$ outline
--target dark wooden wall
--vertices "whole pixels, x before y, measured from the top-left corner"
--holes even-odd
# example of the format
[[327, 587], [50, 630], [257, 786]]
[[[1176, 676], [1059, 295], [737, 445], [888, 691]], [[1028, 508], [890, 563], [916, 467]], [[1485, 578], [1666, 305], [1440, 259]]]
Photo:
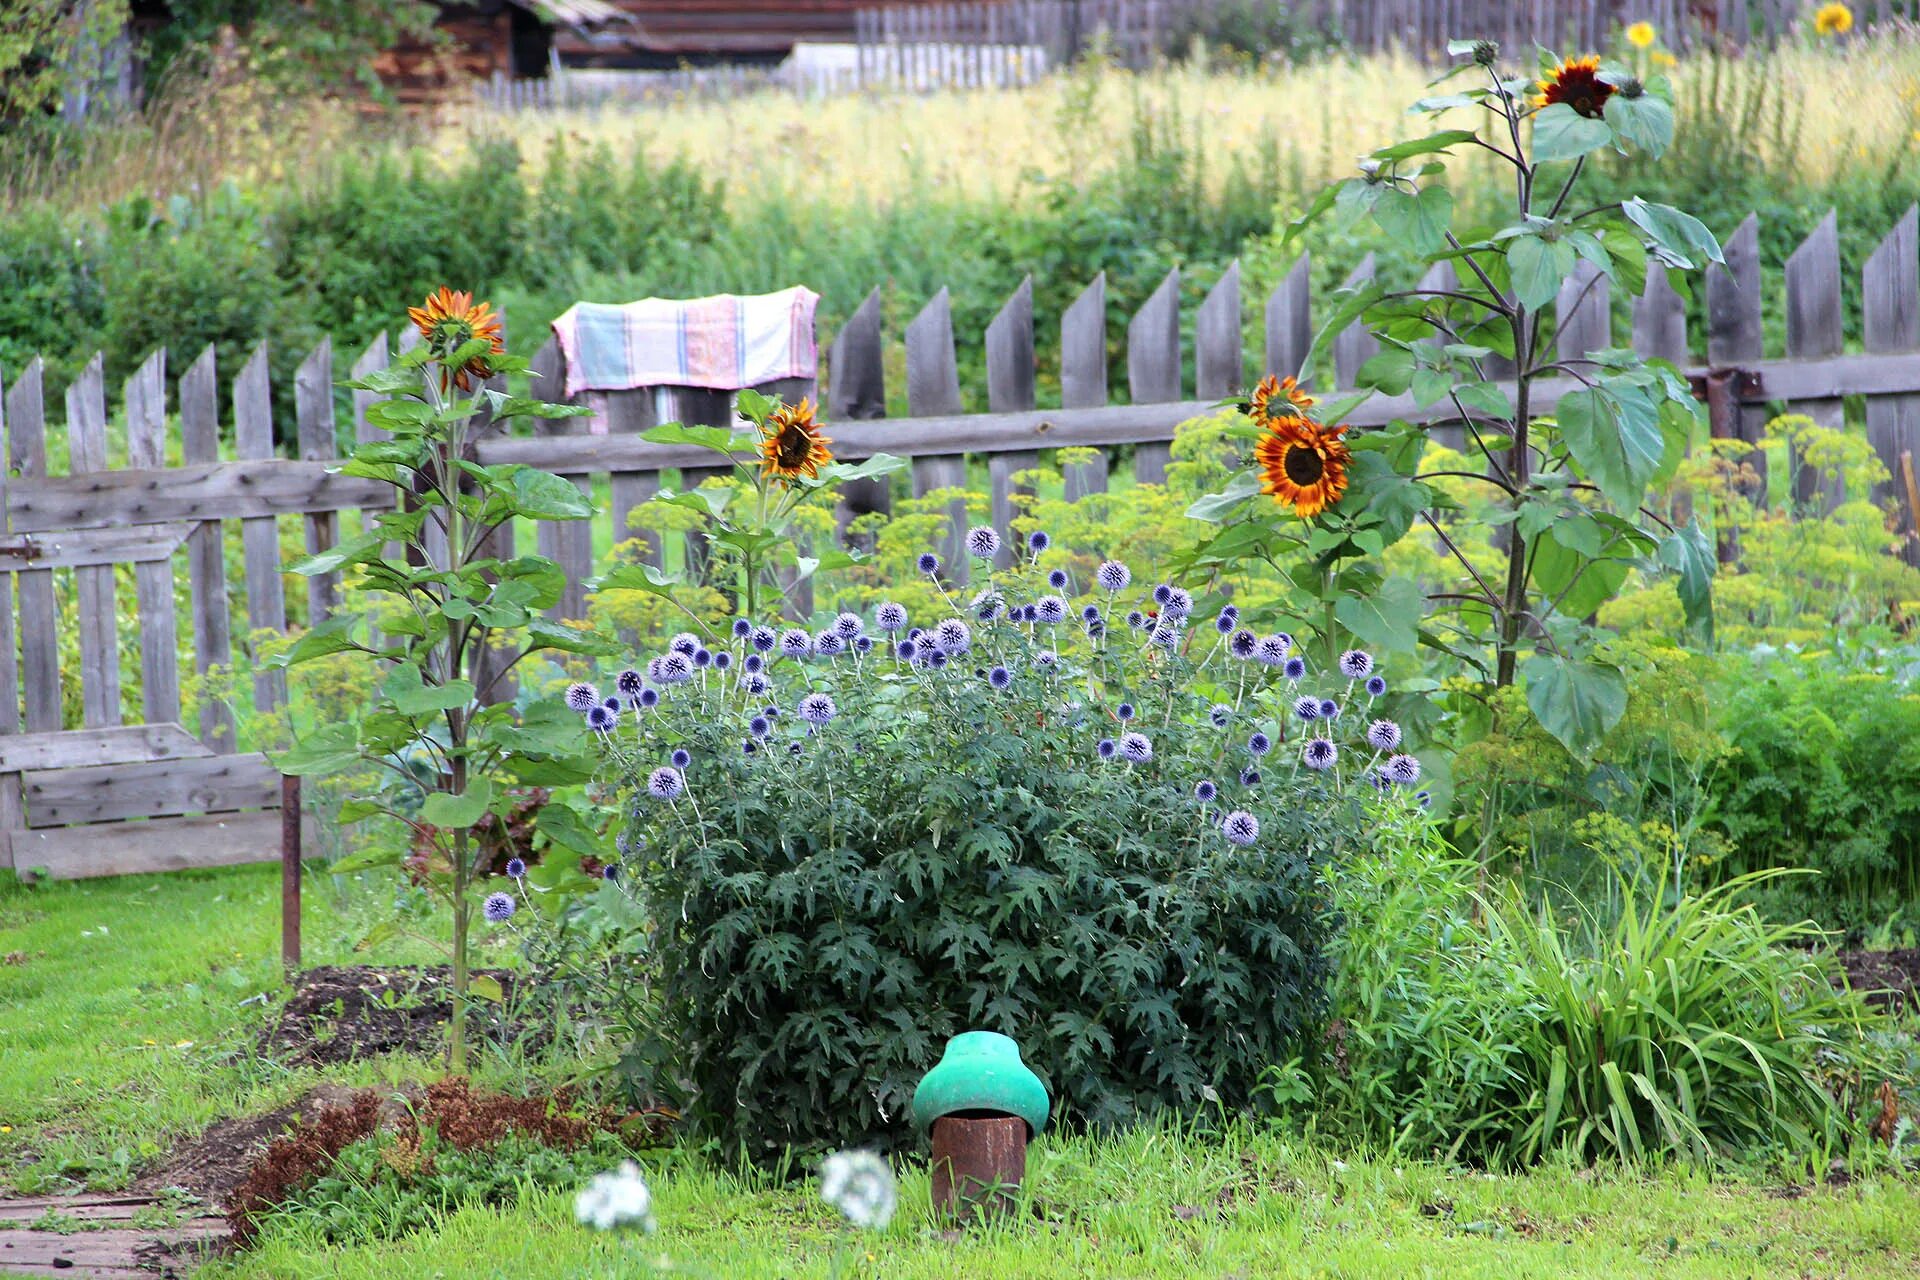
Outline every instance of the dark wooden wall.
[[[625, 56], [585, 42], [564, 31], [556, 32], [556, 48], [567, 61], [592, 61], [600, 65], [666, 66], [714, 60], [780, 60], [799, 42], [852, 42], [855, 37], [855, 13], [873, 0], [611, 0], [634, 17], [638, 28], [632, 51]], [[889, 0], [913, 7], [932, 0]]]

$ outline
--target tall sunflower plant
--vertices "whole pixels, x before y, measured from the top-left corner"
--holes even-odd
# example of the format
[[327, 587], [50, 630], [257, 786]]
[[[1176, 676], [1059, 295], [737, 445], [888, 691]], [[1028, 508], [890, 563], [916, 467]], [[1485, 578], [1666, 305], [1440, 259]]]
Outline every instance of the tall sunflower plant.
[[[1290, 379], [1270, 379], [1244, 404], [1252, 465], [1188, 513], [1220, 527], [1190, 553], [1188, 568], [1201, 574], [1250, 560], [1266, 561], [1291, 584], [1300, 619], [1337, 652], [1343, 631], [1386, 653], [1436, 652], [1472, 674], [1484, 690], [1520, 684], [1537, 721], [1576, 754], [1586, 754], [1625, 712], [1626, 678], [1604, 656], [1605, 635], [1591, 620], [1632, 575], [1671, 577], [1696, 635], [1711, 638], [1715, 538], [1701, 517], [1676, 525], [1642, 504], [1649, 488], [1673, 476], [1703, 418], [1682, 371], [1617, 347], [1578, 354], [1558, 351], [1550, 330], [1556, 303], [1603, 277], [1628, 296], [1639, 296], [1654, 265], [1684, 298], [1690, 273], [1724, 259], [1713, 234], [1692, 215], [1639, 198], [1591, 204], [1578, 199], [1582, 171], [1603, 150], [1660, 156], [1675, 134], [1670, 83], [1590, 56], [1557, 60], [1542, 51], [1531, 69], [1511, 68], [1489, 41], [1453, 41], [1455, 64], [1433, 84], [1469, 79], [1412, 104], [1433, 131], [1374, 150], [1355, 175], [1326, 189], [1286, 231], [1287, 243], [1326, 217], [1351, 228], [1365, 219], [1411, 255], [1410, 288], [1379, 280], [1341, 292], [1315, 339], [1310, 368], [1335, 335], [1361, 320], [1380, 344], [1349, 396], [1318, 406]], [[1510, 174], [1503, 222], [1466, 224], [1445, 181], [1446, 161], [1467, 148], [1487, 152]], [[1434, 540], [1453, 572], [1425, 582], [1385, 574], [1380, 553], [1417, 530]], [[1456, 494], [1471, 486], [1493, 494], [1496, 561], [1462, 550]], [[1463, 440], [1467, 464], [1429, 464], [1428, 434], [1444, 428]]]
[[[311, 627], [273, 661], [282, 669], [341, 654], [357, 656], [379, 670], [363, 712], [314, 729], [273, 762], [286, 774], [314, 776], [365, 770], [388, 782], [347, 801], [338, 815], [343, 824], [383, 816], [411, 830], [411, 842], [378, 842], [334, 866], [336, 871], [399, 863], [411, 848], [426, 850], [426, 886], [450, 905], [453, 1008], [449, 1029], [450, 1068], [464, 1073], [470, 996], [499, 998], [497, 983], [469, 974], [468, 937], [475, 916], [490, 909], [478, 894], [489, 853], [473, 837], [475, 825], [508, 819], [519, 790], [587, 783], [595, 767], [578, 743], [577, 722], [559, 699], [506, 698], [508, 673], [535, 654], [603, 655], [616, 650], [611, 640], [539, 616], [561, 599], [567, 579], [553, 560], [500, 548], [515, 520], [570, 521], [590, 518], [594, 509], [572, 482], [532, 467], [478, 462], [472, 443], [478, 431], [521, 419], [571, 417], [586, 410], [506, 393], [497, 381], [529, 370], [526, 361], [506, 354], [497, 313], [468, 294], [442, 288], [409, 313], [423, 341], [380, 371], [348, 384], [377, 396], [366, 415], [388, 438], [360, 444], [337, 470], [391, 486], [396, 500], [359, 535], [290, 563], [287, 571], [306, 576], [347, 574], [362, 592], [384, 602], [376, 617], [344, 612]], [[541, 825], [550, 842], [571, 827], [544, 811]]]
[[737, 420], [730, 427], [666, 423], [643, 434], [649, 442], [706, 449], [723, 458], [730, 472], [723, 484], [707, 483], [682, 491], [664, 490], [651, 501], [692, 511], [701, 523], [708, 554], [679, 575], [645, 564], [618, 566], [596, 582], [600, 591], [638, 590], [672, 599], [684, 576], [696, 575], [731, 597], [741, 617], [759, 617], [764, 610], [792, 613], [798, 587], [819, 572], [849, 567], [864, 558], [858, 550], [827, 549], [813, 555], [796, 535], [795, 517], [806, 504], [830, 495], [842, 482], [887, 477], [906, 469], [905, 460], [879, 452], [856, 464], [836, 461], [814, 404], [806, 397], [793, 404], [748, 389], [736, 395]]

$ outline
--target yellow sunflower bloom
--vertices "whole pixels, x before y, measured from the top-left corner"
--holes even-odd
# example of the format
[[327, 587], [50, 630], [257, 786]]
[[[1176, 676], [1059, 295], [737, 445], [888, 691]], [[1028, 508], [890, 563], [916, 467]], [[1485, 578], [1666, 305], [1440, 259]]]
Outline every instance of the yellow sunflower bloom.
[[1544, 107], [1558, 103], [1565, 103], [1581, 116], [1596, 119], [1602, 118], [1605, 104], [1615, 88], [1601, 79], [1599, 74], [1600, 62], [1598, 56], [1591, 55], [1583, 58], [1568, 58], [1556, 69], [1550, 78], [1539, 83], [1539, 92], [1535, 99], [1536, 107]]
[[[452, 290], [443, 286], [427, 298], [422, 306], [408, 309], [408, 314], [435, 357], [443, 359], [473, 339], [488, 339], [492, 356], [505, 352], [500, 319], [487, 302], [475, 303], [470, 293]], [[454, 384], [463, 392], [469, 390], [472, 378], [486, 379], [494, 372], [486, 354], [469, 359], [451, 373]]]
[[1822, 5], [1816, 12], [1814, 24], [1816, 33], [1825, 37], [1835, 37], [1847, 34], [1854, 26], [1854, 16], [1847, 4], [1835, 2]]
[[1347, 468], [1351, 461], [1350, 447], [1340, 438], [1347, 427], [1323, 428], [1303, 417], [1286, 415], [1267, 419], [1263, 435], [1255, 449], [1255, 461], [1261, 473], [1260, 490], [1304, 519], [1316, 516], [1338, 501], [1348, 488]]
[[1274, 417], [1310, 408], [1316, 401], [1303, 391], [1292, 376], [1280, 377], [1269, 374], [1259, 382], [1249, 398], [1247, 414], [1257, 422], [1264, 423]]
[[832, 462], [832, 454], [826, 447], [832, 440], [821, 434], [815, 419], [816, 410], [810, 400], [803, 398], [797, 405], [782, 405], [767, 420], [761, 446], [763, 475], [789, 485], [798, 477], [817, 478], [819, 467]]
[[1636, 48], [1645, 49], [1653, 45], [1657, 38], [1657, 31], [1650, 22], [1638, 21], [1628, 26], [1625, 32], [1626, 40]]

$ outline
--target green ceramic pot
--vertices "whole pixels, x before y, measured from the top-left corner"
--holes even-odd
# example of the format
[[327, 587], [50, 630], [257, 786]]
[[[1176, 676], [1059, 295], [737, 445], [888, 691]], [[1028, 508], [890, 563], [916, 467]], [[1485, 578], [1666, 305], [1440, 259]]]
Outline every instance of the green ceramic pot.
[[1009, 1037], [995, 1032], [970, 1031], [951, 1038], [941, 1061], [922, 1079], [913, 1096], [912, 1111], [917, 1127], [926, 1132], [939, 1117], [969, 1112], [1015, 1115], [1026, 1121], [1032, 1137], [1045, 1127], [1051, 1103], [1043, 1083], [1023, 1061], [1017, 1044]]

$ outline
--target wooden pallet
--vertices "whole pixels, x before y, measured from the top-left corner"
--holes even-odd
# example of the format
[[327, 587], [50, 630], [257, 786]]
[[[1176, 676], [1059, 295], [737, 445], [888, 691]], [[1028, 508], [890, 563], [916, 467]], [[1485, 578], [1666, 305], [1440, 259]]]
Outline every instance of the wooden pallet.
[[[137, 1228], [131, 1222], [143, 1210], [162, 1211], [164, 1204], [151, 1196], [109, 1194], [10, 1200], [0, 1200], [0, 1277], [29, 1276], [100, 1277], [104, 1280], [150, 1280], [187, 1275], [195, 1259], [223, 1243], [230, 1233], [224, 1218], [210, 1216], [181, 1216], [168, 1228]], [[32, 1226], [50, 1215], [86, 1224], [67, 1234]]]

